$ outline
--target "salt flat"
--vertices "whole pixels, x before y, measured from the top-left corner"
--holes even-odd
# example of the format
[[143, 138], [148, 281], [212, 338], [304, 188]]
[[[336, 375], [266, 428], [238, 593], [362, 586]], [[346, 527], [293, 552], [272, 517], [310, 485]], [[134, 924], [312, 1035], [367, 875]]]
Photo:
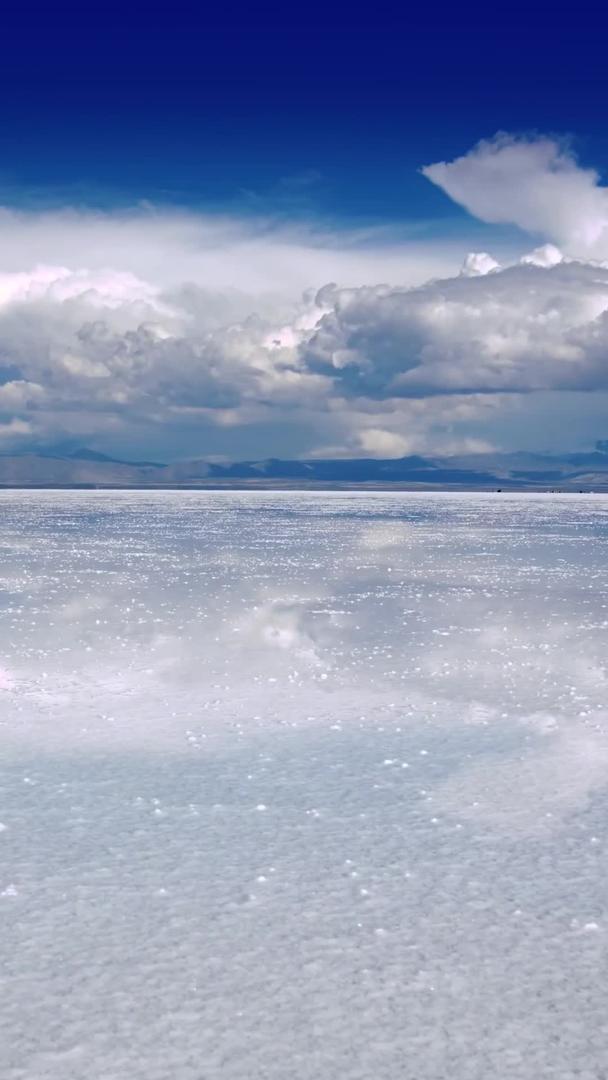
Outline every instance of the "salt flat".
[[596, 1080], [608, 1074], [607, 895], [608, 795], [608, 495], [117, 492], [5, 492], [0, 493], [0, 739], [1, 759], [0, 910], [2, 918], [2, 1076], [9, 1080], [371, 1080], [571, 1079]]

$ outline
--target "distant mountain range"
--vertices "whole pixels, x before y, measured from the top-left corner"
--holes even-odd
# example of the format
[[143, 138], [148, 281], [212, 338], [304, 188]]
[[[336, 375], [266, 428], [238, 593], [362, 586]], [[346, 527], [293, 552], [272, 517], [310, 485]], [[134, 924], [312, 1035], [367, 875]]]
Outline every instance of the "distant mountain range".
[[608, 490], [608, 440], [600, 440], [592, 452], [556, 455], [519, 452], [464, 455], [448, 457], [424, 457], [413, 455], [395, 459], [317, 459], [297, 460], [263, 459], [220, 464], [203, 460], [193, 460], [169, 464], [145, 461], [123, 461], [93, 450], [68, 443], [36, 448], [25, 453], [0, 456], [0, 487], [197, 487], [298, 488], [357, 487], [372, 488], [396, 487], [431, 489], [519, 489]]

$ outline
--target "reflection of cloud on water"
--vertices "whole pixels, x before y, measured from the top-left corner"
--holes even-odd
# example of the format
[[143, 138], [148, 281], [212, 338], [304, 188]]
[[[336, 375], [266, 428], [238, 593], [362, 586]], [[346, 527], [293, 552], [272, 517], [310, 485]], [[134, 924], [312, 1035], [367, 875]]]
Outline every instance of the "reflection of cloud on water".
[[566, 726], [564, 730], [552, 731], [550, 717], [531, 717], [526, 719], [541, 732], [542, 740], [522, 744], [516, 752], [486, 759], [482, 757], [464, 766], [433, 790], [433, 805], [440, 811], [477, 824], [482, 828], [489, 826], [501, 828], [512, 834], [541, 832], [562, 827], [565, 817], [574, 810], [583, 810], [591, 793], [608, 788], [608, 736], [583, 732]]
[[0, 690], [8, 690], [12, 689], [13, 685], [13, 680], [8, 670], [1, 666], [0, 667]]
[[240, 635], [238, 644], [245, 658], [248, 651], [253, 650], [279, 651], [287, 654], [291, 660], [310, 666], [329, 666], [329, 660], [335, 616], [330, 612], [318, 608], [318, 599], [314, 601], [314, 609], [304, 601], [275, 598], [254, 605], [244, 616], [241, 621], [232, 627], [232, 633]]
[[[109, 747], [118, 730], [139, 733], [147, 748], [171, 732], [180, 747], [183, 730], [209, 701], [222, 701], [213, 711], [228, 734], [231, 712], [246, 729], [247, 715], [289, 716], [292, 726], [305, 729], [312, 716], [347, 727], [362, 717], [372, 726], [386, 705], [393, 706], [387, 723], [411, 728], [431, 722], [465, 732], [473, 724], [498, 732], [502, 725], [516, 729], [525, 716], [543, 716], [545, 729], [595, 732], [606, 695], [606, 615], [602, 591], [606, 562], [606, 520], [601, 499], [478, 496], [243, 493], [127, 493], [14, 493], [7, 499], [0, 534], [6, 552], [4, 575], [25, 585], [17, 599], [10, 597], [0, 616], [7, 648], [3, 663], [13, 680], [12, 699], [21, 701], [19, 731], [26, 732], [29, 710], [56, 707], [53, 722], [67, 729], [106, 732]], [[44, 546], [22, 540], [25, 533], [34, 536], [44, 520]], [[112, 729], [91, 719], [91, 713], [115, 717]], [[69, 529], [64, 529], [65, 503], [70, 506]]]
[[377, 523], [362, 528], [358, 535], [358, 542], [362, 548], [372, 551], [380, 551], [393, 548], [406, 548], [411, 545], [422, 541], [424, 537], [424, 531], [412, 524], [394, 523]]

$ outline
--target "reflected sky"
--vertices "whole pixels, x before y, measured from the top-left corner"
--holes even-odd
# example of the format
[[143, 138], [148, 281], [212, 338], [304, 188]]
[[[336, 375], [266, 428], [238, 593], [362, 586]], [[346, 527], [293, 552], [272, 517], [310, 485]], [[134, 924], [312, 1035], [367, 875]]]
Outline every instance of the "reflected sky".
[[422, 494], [5, 492], [0, 494], [0, 701], [3, 786], [0, 887], [7, 975], [2, 1013], [12, 1033], [4, 1075], [13, 1080], [107, 1077], [113, 1080], [232, 1078], [485, 1077], [600, 1076], [608, 1066], [605, 1009], [607, 727], [608, 496]]

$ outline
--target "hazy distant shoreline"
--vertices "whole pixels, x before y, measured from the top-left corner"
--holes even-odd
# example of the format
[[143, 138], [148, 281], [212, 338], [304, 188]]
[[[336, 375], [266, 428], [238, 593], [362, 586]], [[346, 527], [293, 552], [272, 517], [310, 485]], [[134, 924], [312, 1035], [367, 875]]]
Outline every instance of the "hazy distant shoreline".
[[553, 487], [530, 484], [517, 484], [506, 481], [500, 489], [494, 485], [420, 484], [403, 482], [361, 483], [335, 482], [331, 483], [311, 482], [307, 484], [290, 482], [268, 481], [258, 483], [250, 481], [220, 483], [216, 481], [212, 483], [180, 484], [106, 484], [84, 483], [66, 484], [48, 483], [12, 484], [0, 483], [0, 491], [54, 490], [62, 491], [219, 491], [250, 492], [254, 491], [315, 492], [394, 492], [447, 493], [452, 492], [498, 494], [516, 493], [523, 494], [581, 494], [608, 493], [608, 484], [588, 486], [582, 485], [561, 485]]
[[222, 462], [197, 459], [165, 463], [149, 461], [125, 461], [86, 447], [60, 446], [34, 448], [27, 453], [0, 455], [0, 488], [15, 489], [19, 488], [105, 490], [303, 490], [326, 491], [339, 490], [384, 491], [608, 491], [608, 450], [605, 441], [599, 441], [593, 450], [579, 453], [545, 454], [522, 451], [475, 454], [448, 457], [411, 455], [399, 458], [327, 458], [289, 459], [267, 458]]

